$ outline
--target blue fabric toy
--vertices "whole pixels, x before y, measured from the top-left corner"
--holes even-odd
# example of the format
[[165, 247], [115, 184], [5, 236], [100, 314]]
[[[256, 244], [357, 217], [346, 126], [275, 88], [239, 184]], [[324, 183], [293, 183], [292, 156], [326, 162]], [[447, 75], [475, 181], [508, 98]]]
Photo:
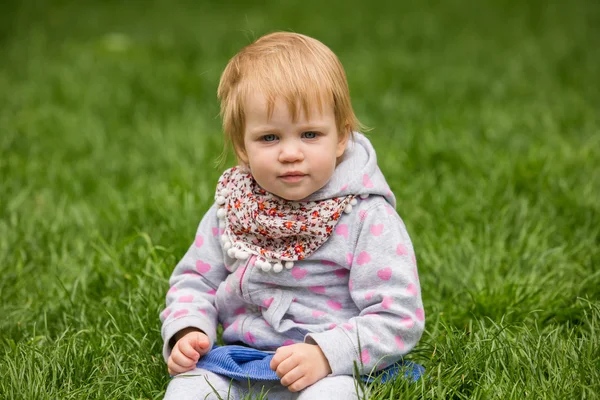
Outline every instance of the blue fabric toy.
[[[262, 381], [268, 381], [279, 380], [275, 372], [269, 368], [270, 362], [275, 354], [247, 347], [235, 345], [230, 345], [226, 346], [214, 346], [212, 350], [201, 358], [196, 366], [200, 368], [238, 380], [245, 380], [250, 379]], [[423, 366], [404, 360], [369, 375], [362, 375], [361, 378], [364, 382], [371, 382], [381, 376], [381, 382], [384, 383], [402, 373], [404, 374], [404, 378], [414, 382], [418, 380], [424, 372]]]

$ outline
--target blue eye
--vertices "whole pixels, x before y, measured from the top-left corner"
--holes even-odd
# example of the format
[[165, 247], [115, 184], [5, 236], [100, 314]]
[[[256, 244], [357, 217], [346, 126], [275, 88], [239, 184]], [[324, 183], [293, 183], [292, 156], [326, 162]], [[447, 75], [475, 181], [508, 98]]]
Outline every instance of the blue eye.
[[263, 141], [267, 142], [271, 142], [276, 140], [278, 138], [275, 135], [271, 134], [267, 135], [264, 135], [262, 138]]
[[304, 132], [303, 135], [305, 138], [310, 139], [315, 139], [317, 137], [317, 133], [315, 132], [310, 131], [308, 132]]

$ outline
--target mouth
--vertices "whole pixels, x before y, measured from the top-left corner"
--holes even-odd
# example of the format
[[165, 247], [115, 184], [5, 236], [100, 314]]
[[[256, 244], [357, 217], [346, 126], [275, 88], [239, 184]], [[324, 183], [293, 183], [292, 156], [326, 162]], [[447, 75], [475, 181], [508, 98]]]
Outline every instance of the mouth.
[[280, 179], [286, 182], [298, 182], [305, 178], [308, 175], [301, 172], [296, 171], [292, 171], [279, 176]]

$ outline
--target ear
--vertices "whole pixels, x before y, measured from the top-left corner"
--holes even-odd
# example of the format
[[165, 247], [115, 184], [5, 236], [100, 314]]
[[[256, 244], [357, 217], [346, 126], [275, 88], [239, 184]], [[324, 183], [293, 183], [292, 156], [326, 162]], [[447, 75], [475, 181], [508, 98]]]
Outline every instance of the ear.
[[347, 143], [351, 134], [349, 125], [345, 125], [344, 129], [340, 132], [337, 134], [339, 135], [338, 139], [338, 143], [336, 147], [336, 156], [337, 158], [341, 157], [344, 153], [347, 145]]

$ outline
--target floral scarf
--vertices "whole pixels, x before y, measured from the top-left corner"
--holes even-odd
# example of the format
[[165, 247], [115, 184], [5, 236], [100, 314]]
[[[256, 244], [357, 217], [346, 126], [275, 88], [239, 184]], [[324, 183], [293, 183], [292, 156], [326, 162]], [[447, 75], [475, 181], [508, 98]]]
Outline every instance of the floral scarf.
[[221, 238], [224, 248], [231, 258], [246, 259], [252, 254], [258, 256], [256, 264], [264, 270], [282, 271], [282, 261], [288, 269], [293, 267], [293, 261], [304, 259], [317, 250], [331, 235], [343, 211], [350, 212], [356, 201], [353, 195], [317, 201], [288, 201], [266, 191], [257, 184], [250, 172], [239, 167], [234, 167], [224, 172], [218, 182], [215, 199], [219, 207], [217, 214], [224, 232]]

